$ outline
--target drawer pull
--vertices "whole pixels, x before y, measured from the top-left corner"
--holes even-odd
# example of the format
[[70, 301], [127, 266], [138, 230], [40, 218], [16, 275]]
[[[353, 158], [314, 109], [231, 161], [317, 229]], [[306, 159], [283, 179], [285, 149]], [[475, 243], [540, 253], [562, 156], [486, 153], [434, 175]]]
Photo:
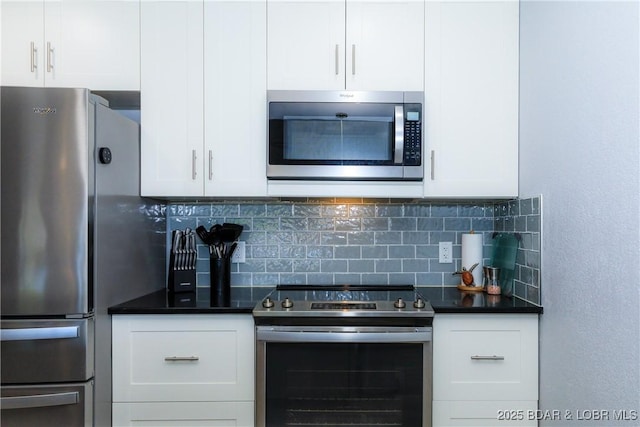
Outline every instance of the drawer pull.
[[177, 362], [184, 361], [191, 362], [198, 361], [200, 357], [196, 356], [172, 356], [168, 357], [165, 357], [164, 360], [168, 362]]
[[494, 355], [490, 356], [486, 356], [474, 355], [476, 356], [471, 356], [471, 360], [492, 360], [496, 361], [503, 360], [506, 358], [504, 356], [500, 356]]

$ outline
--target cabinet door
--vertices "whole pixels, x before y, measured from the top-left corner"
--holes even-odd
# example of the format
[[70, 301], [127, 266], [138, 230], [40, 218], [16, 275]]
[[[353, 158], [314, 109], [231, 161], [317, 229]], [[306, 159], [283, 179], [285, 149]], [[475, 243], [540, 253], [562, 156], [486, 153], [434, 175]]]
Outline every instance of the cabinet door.
[[422, 91], [424, 86], [424, 48], [425, 6], [423, 1], [408, 0], [410, 1], [347, 1], [346, 14], [346, 88], [350, 90], [377, 90]]
[[526, 427], [534, 427], [538, 425], [536, 418], [537, 401], [499, 401], [479, 400], [477, 401], [434, 401], [432, 407], [432, 423], [434, 427], [506, 427], [511, 426]]
[[268, 90], [341, 90], [345, 88], [345, 0], [291, 1], [270, 0], [268, 4], [267, 36], [268, 46]]
[[197, 426], [221, 426], [254, 427], [254, 402], [165, 402], [163, 403], [113, 403], [113, 425], [118, 427], [147, 425], [152, 426], [174, 427]]
[[143, 0], [141, 4], [141, 192], [143, 196], [200, 196], [204, 195], [203, 116], [204, 105], [203, 96], [203, 0], [171, 2], [163, 1]]
[[44, 39], [44, 1], [27, 2], [23, 1], [1, 1], [1, 38], [2, 66], [1, 81], [2, 85], [15, 86], [43, 86], [45, 69], [44, 58], [45, 47], [43, 43]]
[[132, 0], [91, 1], [79, 0], [45, 1], [44, 34], [45, 78], [45, 85], [60, 87], [84, 87], [94, 90], [139, 90], [140, 55], [139, 46], [139, 2]]
[[254, 401], [254, 325], [252, 315], [227, 315], [129, 315], [114, 316], [112, 322], [113, 354], [112, 358], [113, 376], [113, 402], [201, 402], [216, 401], [223, 402]]
[[433, 401], [538, 401], [538, 316], [534, 314], [521, 314], [515, 315], [499, 314], [497, 315], [439, 315], [434, 319], [433, 384]]
[[518, 33], [519, 7], [517, 1], [483, 2], [428, 2], [426, 8], [425, 110], [424, 114], [425, 132], [425, 197], [476, 197], [497, 198], [518, 196]]
[[266, 0], [255, 0], [249, 2], [227, 1], [205, 2], [204, 58], [205, 88], [205, 155], [206, 159], [205, 196], [253, 196], [266, 197]]

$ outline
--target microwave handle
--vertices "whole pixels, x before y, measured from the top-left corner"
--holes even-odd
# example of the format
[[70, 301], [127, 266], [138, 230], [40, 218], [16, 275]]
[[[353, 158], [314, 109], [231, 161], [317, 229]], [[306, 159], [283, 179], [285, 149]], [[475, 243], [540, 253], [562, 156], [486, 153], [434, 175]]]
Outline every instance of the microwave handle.
[[402, 164], [404, 155], [404, 105], [395, 105], [394, 136], [394, 164]]

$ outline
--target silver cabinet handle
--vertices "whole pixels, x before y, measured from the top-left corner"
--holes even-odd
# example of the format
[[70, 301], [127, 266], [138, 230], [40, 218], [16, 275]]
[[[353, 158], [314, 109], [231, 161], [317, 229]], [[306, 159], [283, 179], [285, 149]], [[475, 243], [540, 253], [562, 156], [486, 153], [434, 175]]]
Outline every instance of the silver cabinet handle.
[[71, 405], [76, 404], [80, 401], [78, 392], [66, 392], [62, 393], [37, 395], [9, 397], [2, 397], [0, 400], [0, 404], [3, 410], [8, 409], [15, 409], [34, 408], [56, 406]]
[[53, 53], [53, 49], [50, 42], [47, 42], [47, 72], [52, 72], [53, 68], [54, 68], [52, 60]]
[[0, 332], [0, 341], [15, 341], [38, 340], [54, 339], [77, 338], [79, 334], [77, 326], [69, 326], [67, 327], [28, 328], [12, 329], [2, 329]]
[[195, 149], [193, 150], [192, 151], [192, 180], [196, 180], [197, 174], [196, 168], [197, 154]]
[[339, 70], [340, 72], [339, 65], [339, 44], [336, 44], [335, 47], [335, 74], [336, 76], [339, 75]]
[[168, 356], [163, 359], [167, 362], [177, 362], [184, 361], [191, 362], [198, 361], [200, 357], [196, 356]]
[[352, 75], [355, 75], [356, 73], [356, 46], [354, 43], [352, 46]]
[[430, 171], [430, 176], [431, 180], [435, 180], [435, 173], [434, 169], [435, 165], [435, 150], [431, 150], [430, 163], [431, 170]]
[[37, 49], [34, 42], [30, 42], [31, 54], [31, 71], [32, 73], [36, 71], [37, 67]]
[[476, 356], [471, 356], [471, 360], [494, 360], [496, 361], [505, 360], [505, 357], [503, 356], [491, 355], [493, 356], [488, 356], [474, 355]]
[[404, 148], [404, 109], [403, 105], [396, 105], [394, 111], [394, 134], [395, 132], [394, 141], [394, 163], [399, 164], [403, 164]]
[[209, 150], [209, 180], [211, 181], [213, 178], [213, 155], [212, 150]]

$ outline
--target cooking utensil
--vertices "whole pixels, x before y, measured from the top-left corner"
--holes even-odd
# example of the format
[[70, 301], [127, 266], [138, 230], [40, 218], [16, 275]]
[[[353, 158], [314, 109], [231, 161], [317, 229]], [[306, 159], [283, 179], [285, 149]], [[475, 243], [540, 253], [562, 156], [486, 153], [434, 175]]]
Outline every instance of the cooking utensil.
[[187, 259], [185, 265], [185, 269], [189, 270], [193, 268], [192, 266], [193, 262], [193, 241], [195, 238], [194, 232], [190, 231], [186, 236], [185, 249], [186, 255], [187, 253]]
[[242, 225], [231, 223], [223, 223], [222, 228], [224, 231], [224, 236], [223, 241], [227, 241], [229, 242], [237, 240], [242, 232], [244, 227]]
[[174, 257], [173, 268], [176, 270], [180, 269], [181, 259], [180, 255], [180, 251], [183, 234], [182, 230], [175, 230], [173, 237], [172, 250]]
[[184, 230], [183, 247], [183, 270], [188, 270], [190, 265], [191, 259], [190, 244], [193, 234], [193, 230], [188, 227]]
[[210, 235], [209, 231], [203, 226], [201, 225], [196, 228], [196, 232], [197, 234], [204, 243], [208, 245], [210, 244]]
[[227, 255], [229, 259], [231, 259], [235, 250], [237, 247], [237, 242], [234, 242], [230, 247], [228, 251], [228, 255]]

